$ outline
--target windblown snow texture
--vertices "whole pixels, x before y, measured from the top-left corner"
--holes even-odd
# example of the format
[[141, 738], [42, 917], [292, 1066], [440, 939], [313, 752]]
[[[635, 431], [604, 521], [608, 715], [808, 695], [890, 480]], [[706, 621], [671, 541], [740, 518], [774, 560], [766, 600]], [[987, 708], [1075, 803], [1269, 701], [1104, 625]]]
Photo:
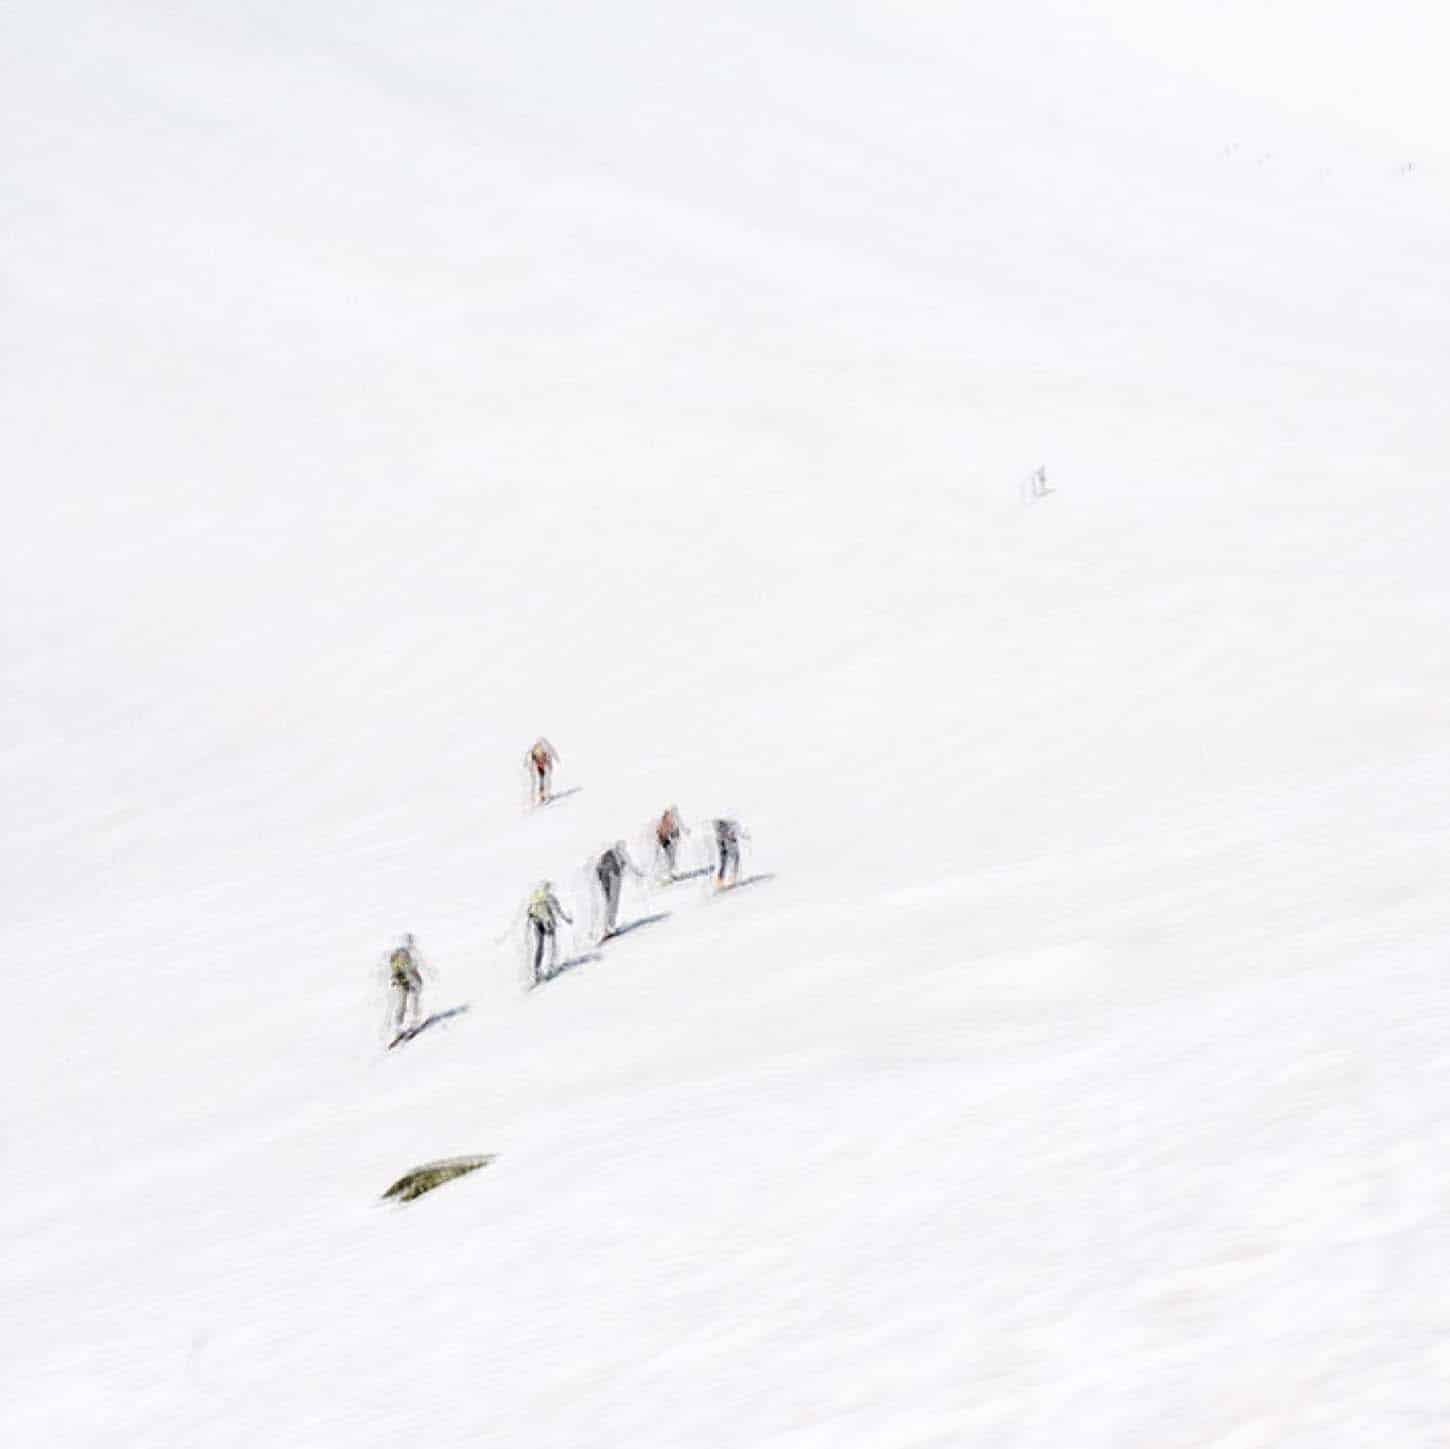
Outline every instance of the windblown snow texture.
[[[1444, 377], [1450, 200], [1435, 151], [1373, 135], [1162, 50], [1114, 9], [884, 5], [319, 7], [23, 6], [5, 50], [6, 460], [3, 950], [21, 1023], [5, 1047], [0, 1439], [10, 1446], [631, 1446], [635, 1449], [1246, 1448], [1433, 1444], [1448, 1418], [1446, 944], [1450, 936], [1450, 500]], [[546, 877], [583, 922], [568, 873], [604, 840], [640, 839], [671, 801], [689, 822], [740, 818], [764, 883], [710, 901], [701, 882], [669, 888], [670, 915], [530, 993], [520, 990], [517, 911]], [[386, 1052], [377, 960], [407, 930], [427, 949], [430, 1003], [470, 1002], [469, 1013]], [[377, 1196], [407, 1168], [486, 1147], [499, 1160], [393, 1212]], [[566, 805], [522, 810], [519, 760], [542, 730], [560, 747]], [[1348, 12], [1323, 6], [1282, 76], [1299, 86]], [[631, 882], [623, 923], [663, 909]]]

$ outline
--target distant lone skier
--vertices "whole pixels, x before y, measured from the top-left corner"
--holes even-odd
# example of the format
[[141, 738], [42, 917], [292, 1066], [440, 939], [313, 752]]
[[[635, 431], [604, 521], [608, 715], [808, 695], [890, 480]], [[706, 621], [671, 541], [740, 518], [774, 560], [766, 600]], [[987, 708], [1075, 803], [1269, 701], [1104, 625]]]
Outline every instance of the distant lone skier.
[[421, 969], [412, 934], [405, 934], [400, 945], [391, 952], [389, 959], [390, 985], [397, 998], [397, 1006], [394, 1022], [394, 1032], [401, 1033], [405, 1028], [405, 1022], [410, 1018], [415, 1025], [420, 1016], [420, 1001], [422, 985]]
[[655, 826], [655, 839], [659, 856], [665, 864], [667, 877], [672, 879], [676, 876], [678, 847], [683, 831], [682, 823], [676, 807], [671, 805], [662, 814]]
[[553, 891], [551, 882], [543, 880], [530, 896], [527, 907], [527, 918], [532, 950], [532, 980], [536, 986], [542, 978], [541, 971], [547, 945], [549, 974], [553, 974], [557, 961], [557, 924], [560, 917], [572, 925], [572, 918], [563, 909]]
[[749, 835], [738, 822], [726, 817], [712, 821], [718, 859], [714, 878], [716, 886], [721, 888], [738, 883], [740, 864], [740, 839], [749, 839]]
[[627, 871], [642, 879], [643, 874], [630, 858], [622, 839], [601, 853], [594, 863], [594, 872], [600, 891], [600, 916], [601, 928], [598, 933], [600, 941], [616, 933], [623, 875]]
[[548, 803], [552, 796], [552, 773], [554, 765], [559, 762], [559, 756], [547, 739], [540, 737], [531, 747], [526, 756], [526, 768], [530, 771], [532, 804], [539, 805]]

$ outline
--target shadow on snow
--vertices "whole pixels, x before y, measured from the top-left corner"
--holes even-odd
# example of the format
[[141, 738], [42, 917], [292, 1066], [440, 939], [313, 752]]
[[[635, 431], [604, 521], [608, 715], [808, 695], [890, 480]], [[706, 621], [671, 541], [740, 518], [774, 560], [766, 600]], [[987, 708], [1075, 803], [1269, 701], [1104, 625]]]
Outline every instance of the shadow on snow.
[[388, 1050], [400, 1044], [411, 1040], [432, 1025], [468, 1012], [469, 1008], [467, 1002], [446, 1010], [434, 1013], [412, 1027], [397, 1033], [389, 1043]]
[[672, 913], [668, 911], [664, 911], [639, 918], [615, 929], [604, 937], [604, 941], [612, 941], [643, 927], [669, 918]]
[[583, 785], [577, 785], [553, 794], [546, 800], [542, 802], [536, 802], [532, 805], [533, 809], [546, 808], [581, 792]]
[[571, 957], [557, 964], [545, 974], [541, 974], [533, 985], [538, 986], [553, 980], [563, 974], [584, 965], [602, 960], [602, 954], [595, 949]]
[[728, 894], [755, 884], [767, 882], [775, 878], [775, 872], [764, 872], [750, 875], [731, 884], [718, 889], [717, 894]]

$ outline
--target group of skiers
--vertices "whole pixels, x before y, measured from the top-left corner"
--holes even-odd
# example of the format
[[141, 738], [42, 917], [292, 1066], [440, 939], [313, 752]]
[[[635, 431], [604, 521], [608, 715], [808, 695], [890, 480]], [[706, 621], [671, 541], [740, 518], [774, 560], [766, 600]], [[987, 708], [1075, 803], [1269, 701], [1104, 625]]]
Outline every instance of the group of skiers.
[[[618, 919], [624, 876], [630, 874], [643, 881], [648, 876], [631, 857], [623, 839], [614, 842], [591, 860], [589, 866], [595, 898], [595, 938], [601, 943], [618, 933]], [[557, 968], [557, 933], [559, 920], [573, 925], [573, 918], [565, 911], [554, 890], [552, 882], [544, 880], [531, 892], [526, 909], [531, 960], [531, 981], [536, 985]], [[709, 821], [715, 847], [714, 884], [721, 890], [739, 882], [740, 841], [749, 837], [739, 823], [724, 817]], [[686, 830], [676, 806], [670, 805], [653, 826], [657, 869], [654, 877], [660, 885], [678, 880], [678, 849]], [[545, 792], [540, 803], [550, 798]]]
[[[559, 922], [574, 923], [547, 879], [531, 892], [524, 910], [531, 966], [531, 982], [536, 985], [556, 971], [558, 963], [557, 938]], [[646, 874], [631, 857], [623, 840], [617, 840], [589, 862], [593, 889], [596, 893], [595, 935], [600, 943], [616, 934], [624, 874], [646, 880]], [[390, 985], [397, 1004], [393, 1020], [396, 1042], [406, 1033], [409, 1020], [415, 1028], [420, 1020], [422, 969], [413, 935], [407, 934], [389, 956]], [[741, 841], [750, 837], [735, 819], [717, 818], [708, 822], [714, 848], [713, 882], [718, 890], [739, 882]], [[676, 806], [670, 805], [653, 824], [657, 881], [662, 884], [679, 880], [678, 857], [680, 844], [687, 832]], [[525, 766], [529, 777], [531, 806], [543, 806], [552, 800], [552, 774], [560, 757], [547, 739], [540, 737], [525, 754]]]

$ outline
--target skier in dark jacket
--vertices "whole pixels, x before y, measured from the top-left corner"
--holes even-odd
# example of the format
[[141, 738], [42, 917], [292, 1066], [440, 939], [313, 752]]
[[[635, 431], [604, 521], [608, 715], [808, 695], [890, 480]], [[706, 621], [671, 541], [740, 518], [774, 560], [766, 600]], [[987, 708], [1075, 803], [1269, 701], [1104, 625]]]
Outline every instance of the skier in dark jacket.
[[623, 876], [626, 871], [643, 880], [643, 874], [628, 855], [625, 843], [621, 840], [602, 852], [592, 864], [600, 894], [597, 921], [601, 924], [597, 934], [599, 941], [607, 939], [616, 932]]
[[750, 839], [749, 835], [736, 820], [725, 818], [719, 818], [712, 821], [717, 853], [717, 863], [714, 880], [717, 887], [721, 888], [738, 883], [740, 866], [740, 841]]

